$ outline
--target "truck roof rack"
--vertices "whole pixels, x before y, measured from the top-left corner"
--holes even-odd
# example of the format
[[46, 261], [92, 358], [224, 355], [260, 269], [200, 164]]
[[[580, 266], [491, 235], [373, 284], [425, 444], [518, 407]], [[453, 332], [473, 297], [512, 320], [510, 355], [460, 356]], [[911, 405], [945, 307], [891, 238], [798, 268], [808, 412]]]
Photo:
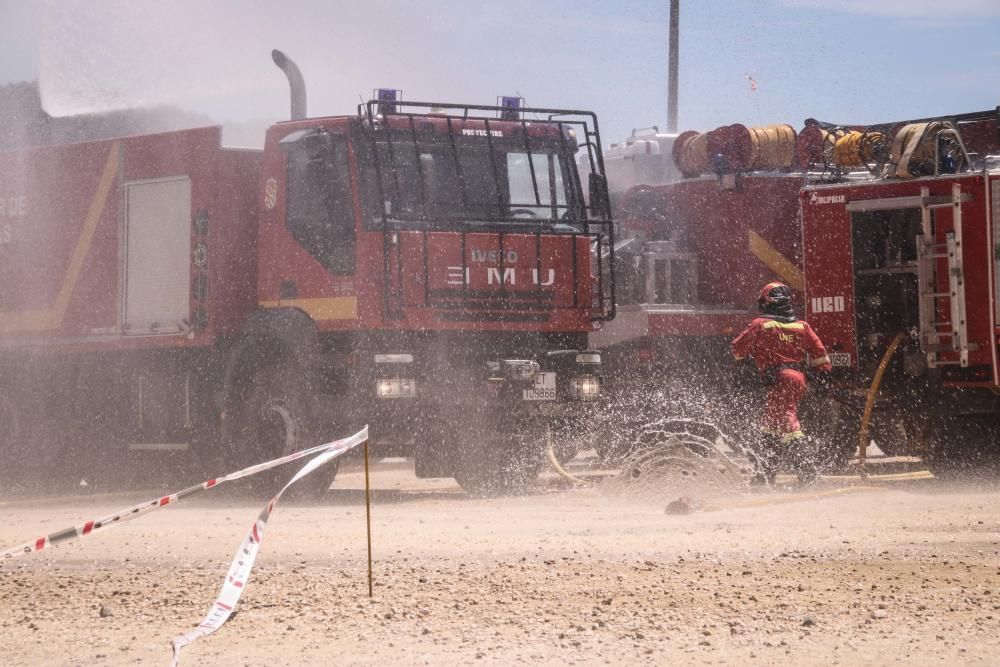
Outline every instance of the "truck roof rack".
[[958, 114], [943, 114], [922, 118], [878, 123], [860, 124], [842, 124], [823, 121], [813, 118], [807, 118], [804, 122], [804, 126], [815, 125], [824, 129], [845, 128], [866, 128], [872, 130], [884, 130], [903, 125], [936, 121], [950, 121], [954, 123], [961, 123], [988, 120], [997, 120], [1000, 126], [1000, 105], [995, 108], [977, 112], [970, 112]]

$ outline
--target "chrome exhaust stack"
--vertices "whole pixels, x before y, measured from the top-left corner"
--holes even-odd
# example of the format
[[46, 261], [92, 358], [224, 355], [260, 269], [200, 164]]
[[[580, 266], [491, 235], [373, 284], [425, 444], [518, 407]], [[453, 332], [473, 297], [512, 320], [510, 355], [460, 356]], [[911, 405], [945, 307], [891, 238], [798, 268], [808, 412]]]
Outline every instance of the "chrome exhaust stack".
[[299, 67], [287, 56], [280, 50], [274, 49], [271, 54], [274, 62], [284, 73], [289, 83], [290, 93], [290, 120], [299, 120], [307, 117], [307, 101], [305, 83]]

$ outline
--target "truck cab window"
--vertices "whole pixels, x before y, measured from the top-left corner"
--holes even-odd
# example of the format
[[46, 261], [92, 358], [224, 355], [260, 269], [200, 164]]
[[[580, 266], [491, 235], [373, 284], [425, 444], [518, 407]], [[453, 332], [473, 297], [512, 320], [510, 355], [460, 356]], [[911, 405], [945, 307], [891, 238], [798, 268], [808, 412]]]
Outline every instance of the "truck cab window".
[[403, 133], [379, 130], [373, 141], [371, 136], [358, 143], [374, 147], [364, 151], [360, 159], [365, 176], [363, 188], [368, 224], [377, 227], [384, 220], [422, 225], [434, 229], [450, 229], [457, 223], [525, 223], [549, 225], [577, 220], [582, 213], [577, 205], [576, 173], [557, 145], [532, 139], [528, 148], [523, 138], [510, 139], [475, 137], [422, 136], [418, 141]]
[[378, 142], [378, 158], [381, 165], [392, 168], [383, 171], [384, 208], [387, 216], [415, 220], [427, 220], [438, 217], [463, 217], [471, 214], [489, 217], [497, 217], [499, 199], [487, 152], [466, 149], [459, 150], [457, 162], [452, 147], [444, 144], [422, 147], [417, 152], [412, 144], [393, 144], [391, 150], [388, 142]]
[[531, 217], [559, 219], [566, 210], [566, 191], [559, 159], [553, 153], [539, 153], [509, 152], [507, 156], [507, 172], [510, 191], [510, 207], [515, 216], [519, 210], [530, 212]]
[[296, 146], [288, 155], [287, 187], [288, 191], [286, 225], [292, 237], [329, 271], [335, 274], [349, 274], [354, 272], [355, 232], [346, 140], [334, 134], [322, 151], [309, 151], [306, 146]]

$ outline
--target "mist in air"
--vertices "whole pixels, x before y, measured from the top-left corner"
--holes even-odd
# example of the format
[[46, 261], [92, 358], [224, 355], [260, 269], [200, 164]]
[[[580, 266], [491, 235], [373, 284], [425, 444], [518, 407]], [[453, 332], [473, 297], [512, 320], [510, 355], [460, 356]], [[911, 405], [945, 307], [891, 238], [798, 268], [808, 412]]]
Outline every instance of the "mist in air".
[[[534, 40], [500, 11], [478, 7], [471, 18], [448, 2], [426, 7], [382, 0], [362, 4], [311, 2], [288, 4], [178, 1], [169, 3], [72, 0], [48, 3], [42, 13], [38, 59], [40, 92], [45, 112], [57, 117], [141, 108], [170, 107], [206, 116], [227, 128], [227, 143], [260, 144], [265, 126], [288, 116], [288, 91], [285, 79], [269, 59], [272, 48], [284, 50], [302, 68], [308, 90], [310, 117], [349, 113], [377, 87], [402, 88], [408, 99], [493, 103], [498, 95], [521, 92], [533, 103], [579, 105], [581, 96], [568, 76], [557, 81], [545, 76], [544, 91], [534, 68], [524, 67], [531, 58], [545, 59], [546, 43]], [[524, 53], [533, 45], [535, 56]]]

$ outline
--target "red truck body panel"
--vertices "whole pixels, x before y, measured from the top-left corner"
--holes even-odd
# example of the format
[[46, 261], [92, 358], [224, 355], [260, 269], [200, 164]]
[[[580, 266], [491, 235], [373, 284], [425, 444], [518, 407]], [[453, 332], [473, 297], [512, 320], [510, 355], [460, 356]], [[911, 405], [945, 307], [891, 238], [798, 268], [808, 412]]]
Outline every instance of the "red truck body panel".
[[[962, 251], [968, 339], [974, 345], [969, 354], [969, 366], [989, 366], [993, 370], [986, 379], [996, 384], [996, 296], [994, 247], [997, 221], [996, 202], [991, 202], [991, 190], [999, 178], [978, 173], [909, 180], [878, 181], [809, 187], [802, 191], [804, 258], [808, 318], [831, 351], [851, 354], [852, 365], [857, 369], [859, 351], [851, 215], [847, 208], [851, 203], [907, 197], [919, 197], [923, 188], [927, 188], [931, 197], [951, 196], [953, 184], [959, 184], [963, 195], [971, 196], [971, 200], [962, 203]], [[953, 212], [948, 207], [935, 210], [935, 241], [941, 243], [954, 228]], [[948, 292], [947, 271], [940, 264], [937, 290]], [[944, 352], [944, 360], [955, 360], [957, 353]], [[936, 320], [947, 320], [948, 313], [938, 311]], [[888, 339], [877, 343], [882, 347], [888, 344]]]
[[[0, 153], [1, 196], [8, 201], [0, 225], [9, 241], [0, 245], [0, 346], [41, 344], [104, 349], [135, 349], [163, 346], [203, 346], [237, 327], [255, 303], [255, 224], [253, 210], [260, 157], [258, 152], [221, 149], [219, 127], [60, 146], [13, 153]], [[189, 272], [191, 286], [203, 279], [206, 291], [191, 295], [185, 326], [170, 335], [125, 330], [129, 214], [127, 193], [132, 186], [170, 181], [190, 183], [190, 207], [185, 220], [176, 219], [190, 231], [174, 230], [177, 235], [190, 237], [186, 266], [169, 269], [179, 275]], [[142, 267], [134, 265], [132, 276], [141, 276]], [[195, 266], [196, 255], [204, 265]]]
[[700, 257], [698, 293], [698, 303], [719, 307], [739, 307], [753, 304], [760, 287], [775, 279], [786, 281], [796, 290], [801, 290], [801, 275], [797, 269], [801, 264], [801, 239], [797, 195], [803, 181], [799, 176], [746, 176], [738, 179], [734, 188], [724, 188], [716, 178], [685, 181], [657, 188], [666, 196], [666, 207], [684, 232], [687, 246]]
[[[693, 179], [650, 188], [661, 196], [666, 221], [654, 221], [618, 213], [623, 229], [643, 232], [650, 240], [662, 237], [666, 228], [674, 229], [679, 249], [697, 256], [698, 280], [693, 302], [675, 307], [670, 304], [642, 304], [620, 307], [616, 320], [605, 324], [594, 340], [602, 346], [646, 336], [699, 337], [733, 337], [756, 314], [755, 298], [760, 288], [772, 280], [782, 280], [794, 288], [798, 306], [802, 299], [801, 234], [798, 194], [802, 184], [801, 176], [784, 175], [740, 176], [731, 187], [714, 178]], [[638, 189], [624, 195], [619, 208], [629, 211], [629, 199]]]

